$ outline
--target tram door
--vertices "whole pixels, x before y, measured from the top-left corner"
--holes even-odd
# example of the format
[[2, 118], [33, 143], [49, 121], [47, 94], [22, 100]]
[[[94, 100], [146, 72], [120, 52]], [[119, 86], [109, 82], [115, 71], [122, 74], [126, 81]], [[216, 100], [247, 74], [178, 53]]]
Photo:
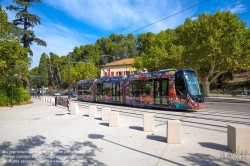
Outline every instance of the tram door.
[[96, 95], [96, 101], [98, 101], [102, 100], [102, 84], [97, 84]]
[[155, 100], [155, 105], [167, 105], [168, 103], [168, 79], [158, 79], [154, 81], [154, 89], [155, 95], [154, 93], [155, 98], [154, 96]]

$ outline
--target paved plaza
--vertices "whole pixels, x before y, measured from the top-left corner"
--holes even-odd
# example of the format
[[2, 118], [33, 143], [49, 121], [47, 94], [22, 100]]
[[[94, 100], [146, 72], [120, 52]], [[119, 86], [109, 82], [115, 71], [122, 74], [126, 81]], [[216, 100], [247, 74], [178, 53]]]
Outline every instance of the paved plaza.
[[[32, 98], [33, 104], [18, 106], [12, 108], [6, 107], [0, 108], [0, 130], [1, 134], [0, 141], [0, 165], [8, 166], [9, 165], [81, 165], [134, 166], [143, 166], [190, 165], [250, 165], [250, 156], [248, 152], [237, 155], [228, 151], [227, 146], [227, 124], [242, 124], [250, 126], [250, 99], [231, 99], [214, 97], [207, 100], [205, 108], [196, 112], [184, 111], [169, 111], [148, 109], [91, 103], [72, 101], [78, 103], [79, 107], [79, 115], [71, 115], [67, 108], [59, 106], [55, 106], [51, 103]], [[176, 119], [181, 120], [182, 126], [182, 144], [170, 144], [166, 143], [166, 121]], [[110, 107], [112, 111], [118, 111], [120, 120], [119, 127], [109, 127], [109, 122], [101, 120], [101, 108]], [[154, 132], [143, 132], [143, 113], [154, 113]], [[93, 118], [88, 117], [88, 105], [97, 105], [97, 116]]]

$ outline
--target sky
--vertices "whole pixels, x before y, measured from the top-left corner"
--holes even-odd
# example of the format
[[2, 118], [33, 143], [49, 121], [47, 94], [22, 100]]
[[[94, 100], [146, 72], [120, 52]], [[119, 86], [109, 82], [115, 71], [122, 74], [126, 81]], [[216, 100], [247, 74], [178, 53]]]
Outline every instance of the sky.
[[[96, 40], [100, 38], [104, 38], [108, 37], [112, 34], [122, 34], [126, 35], [132, 33], [136, 36], [140, 34], [150, 32], [157, 33], [168, 28], [175, 28], [184, 23], [186, 18], [190, 18], [195, 19], [200, 13], [208, 13], [213, 14], [218, 10], [224, 11], [229, 10], [233, 13], [237, 13], [242, 21], [246, 22], [249, 29], [250, 25], [250, 0], [41, 0], [41, 3], [32, 3], [34, 6], [28, 9], [30, 13], [38, 15], [41, 19], [41, 24], [34, 27], [33, 29], [37, 37], [46, 41], [48, 47], [38, 46], [34, 42], [31, 48], [33, 52], [32, 62], [30, 69], [39, 65], [41, 54], [45, 53], [49, 55], [50, 51], [60, 56], [66, 55], [76, 47], [88, 44], [95, 44]], [[15, 19], [16, 12], [12, 11], [6, 10], [6, 6], [13, 4], [13, 0], [0, 0], [0, 4], [8, 15], [8, 21], [10, 22]]]

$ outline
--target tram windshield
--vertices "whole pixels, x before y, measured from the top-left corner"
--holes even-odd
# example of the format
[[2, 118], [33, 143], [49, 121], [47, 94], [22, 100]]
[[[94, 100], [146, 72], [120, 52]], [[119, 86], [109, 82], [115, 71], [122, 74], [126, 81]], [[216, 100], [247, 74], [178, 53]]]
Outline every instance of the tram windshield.
[[197, 79], [195, 75], [193, 74], [186, 74], [185, 76], [188, 89], [188, 90], [190, 94], [191, 95], [195, 95], [193, 96], [200, 95], [201, 95], [200, 87]]

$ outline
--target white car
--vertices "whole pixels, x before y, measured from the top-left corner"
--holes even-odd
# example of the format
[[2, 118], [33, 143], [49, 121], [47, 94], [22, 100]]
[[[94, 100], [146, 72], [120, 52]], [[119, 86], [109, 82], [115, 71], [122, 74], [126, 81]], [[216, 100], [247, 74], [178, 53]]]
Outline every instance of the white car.
[[53, 94], [53, 96], [60, 96], [61, 94], [59, 92], [55, 91]]

